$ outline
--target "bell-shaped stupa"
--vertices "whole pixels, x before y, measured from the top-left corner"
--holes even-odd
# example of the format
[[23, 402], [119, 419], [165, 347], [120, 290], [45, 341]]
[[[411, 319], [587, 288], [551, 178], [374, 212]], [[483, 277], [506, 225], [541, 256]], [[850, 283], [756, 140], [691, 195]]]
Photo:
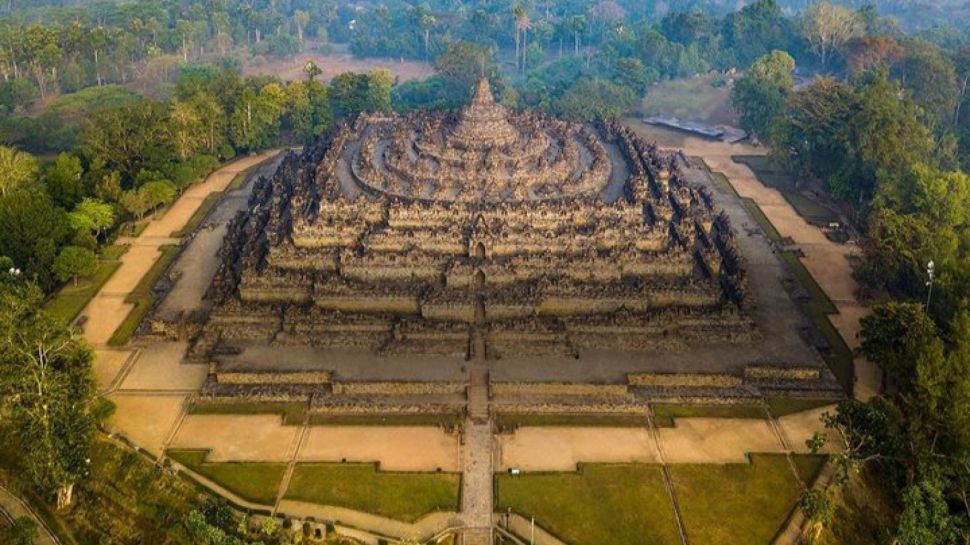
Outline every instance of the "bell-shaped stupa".
[[480, 150], [490, 148], [507, 146], [515, 143], [519, 137], [519, 133], [508, 120], [508, 112], [503, 106], [495, 102], [487, 78], [481, 78], [478, 83], [471, 104], [462, 111], [459, 122], [452, 135], [453, 141], [457, 147]]

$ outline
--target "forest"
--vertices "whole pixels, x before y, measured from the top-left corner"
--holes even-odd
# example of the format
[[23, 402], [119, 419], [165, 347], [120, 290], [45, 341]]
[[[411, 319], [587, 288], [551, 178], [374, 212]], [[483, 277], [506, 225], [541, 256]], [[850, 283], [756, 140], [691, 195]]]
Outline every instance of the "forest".
[[[14, 461], [30, 487], [49, 500], [83, 479], [97, 424], [111, 410], [98, 400], [90, 372], [92, 354], [77, 334], [41, 309], [60, 288], [90, 276], [112, 241], [175, 199], [185, 188], [233, 157], [271, 148], [307, 143], [359, 112], [461, 107], [474, 80], [487, 74], [498, 99], [508, 107], [542, 109], [563, 117], [591, 122], [624, 115], [658, 82], [710, 72], [739, 75], [730, 93], [743, 129], [772, 151], [772, 158], [803, 179], [817, 182], [837, 202], [860, 234], [864, 257], [856, 272], [874, 311], [863, 323], [863, 353], [886, 373], [886, 394], [869, 402], [845, 401], [828, 421], [850, 445], [839, 461], [845, 483], [863, 471], [875, 471], [899, 505], [894, 521], [877, 542], [910, 545], [965, 545], [970, 531], [970, 175], [970, 5], [962, 3], [755, 1], [737, 10], [733, 1], [646, 2], [629, 0], [372, 2], [224, 0], [50, 2], [10, 0], [0, 14], [0, 278], [0, 412], [4, 437], [35, 455]], [[241, 75], [241, 60], [257, 56], [285, 58], [309, 51], [328, 53], [337, 47], [360, 57], [409, 58], [432, 63], [436, 74], [424, 80], [396, 81], [391, 72], [346, 73], [324, 82], [312, 63], [301, 80]], [[181, 515], [181, 543], [221, 530], [223, 542], [242, 542], [211, 504]], [[823, 529], [836, 511], [829, 496], [805, 496], [806, 513]], [[35, 346], [58, 347], [35, 358]]]

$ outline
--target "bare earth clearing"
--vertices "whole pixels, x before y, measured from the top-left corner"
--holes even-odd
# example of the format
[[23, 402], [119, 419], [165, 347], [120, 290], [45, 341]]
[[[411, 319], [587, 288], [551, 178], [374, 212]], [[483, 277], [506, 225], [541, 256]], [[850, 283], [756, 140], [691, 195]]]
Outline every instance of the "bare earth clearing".
[[312, 61], [323, 71], [319, 77], [323, 81], [328, 81], [339, 74], [347, 72], [367, 72], [380, 68], [387, 68], [401, 81], [426, 79], [434, 73], [433, 67], [427, 63], [408, 59], [358, 58], [348, 53], [323, 54], [311, 52], [303, 52], [289, 59], [278, 59], [266, 57], [253, 58], [245, 61], [243, 67], [243, 76], [260, 75], [277, 76], [284, 80], [298, 80], [307, 78], [303, 68], [307, 61]]

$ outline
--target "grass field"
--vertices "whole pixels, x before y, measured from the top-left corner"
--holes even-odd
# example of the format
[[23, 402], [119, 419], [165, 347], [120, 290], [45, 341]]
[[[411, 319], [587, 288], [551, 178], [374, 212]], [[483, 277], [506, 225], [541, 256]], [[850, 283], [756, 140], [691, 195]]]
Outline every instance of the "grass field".
[[121, 255], [128, 249], [124, 246], [112, 245], [103, 249], [95, 273], [89, 278], [82, 281], [78, 286], [68, 283], [49, 300], [44, 305], [45, 310], [58, 322], [65, 325], [71, 324], [88, 303], [121, 265], [120, 260]]
[[671, 502], [665, 490], [660, 466], [655, 464], [581, 464], [578, 473], [527, 473], [517, 476], [502, 474], [496, 476], [497, 494], [496, 503], [498, 512], [504, 512], [509, 508], [520, 515], [537, 518], [535, 523], [571, 545], [609, 544], [614, 545], [678, 545], [680, 540]]
[[673, 427], [675, 418], [705, 417], [710, 418], [768, 418], [765, 412], [760, 406], [748, 405], [709, 405], [687, 404], [654, 404], [653, 409], [656, 425], [660, 427]]
[[644, 415], [610, 415], [578, 414], [574, 415], [562, 414], [520, 414], [498, 413], [495, 419], [498, 428], [504, 430], [511, 430], [521, 426], [573, 426], [596, 427], [646, 427], [648, 423]]
[[309, 425], [373, 426], [440, 426], [452, 429], [461, 423], [462, 417], [457, 413], [427, 414], [361, 414], [357, 415], [349, 414], [345, 415], [315, 414], [310, 413]]
[[711, 84], [723, 80], [719, 75], [703, 75], [695, 77], [664, 81], [650, 87], [639, 108], [640, 113], [649, 116], [663, 116], [714, 124], [737, 125], [737, 115], [730, 106], [730, 89], [729, 85], [715, 86]]
[[168, 456], [199, 474], [210, 479], [246, 500], [264, 505], [274, 505], [286, 467], [285, 463], [253, 462], [222, 462], [214, 463], [205, 461], [209, 452], [202, 450], [169, 450]]
[[376, 464], [301, 463], [297, 465], [284, 498], [292, 500], [344, 507], [381, 515], [394, 519], [410, 522], [435, 511], [457, 511], [459, 507], [459, 492], [460, 478], [459, 474], [385, 472], [379, 471]]
[[[800, 497], [802, 489], [793, 474], [785, 457], [781, 455], [753, 455], [751, 464], [679, 464], [670, 466], [671, 477], [678, 499], [689, 540], [693, 543], [709, 545], [764, 545], [770, 543]], [[821, 457], [811, 457], [811, 461], [799, 462], [801, 472], [815, 472], [822, 462]]]
[[133, 290], [126, 298], [126, 302], [134, 304], [134, 307], [109, 340], [108, 344], [112, 346], [120, 346], [126, 344], [134, 334], [138, 327], [150, 311], [154, 302], [154, 296], [151, 290], [179, 254], [179, 247], [170, 245], [160, 247], [161, 255]]
[[766, 402], [773, 416], [778, 417], [784, 416], [833, 404], [837, 401], [829, 399], [812, 399], [790, 398], [767, 398]]

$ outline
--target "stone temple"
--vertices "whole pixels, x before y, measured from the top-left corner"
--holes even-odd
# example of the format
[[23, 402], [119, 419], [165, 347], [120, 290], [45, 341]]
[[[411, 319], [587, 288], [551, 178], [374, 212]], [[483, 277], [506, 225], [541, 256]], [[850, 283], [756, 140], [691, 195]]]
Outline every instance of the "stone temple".
[[[191, 358], [218, 363], [203, 393], [210, 395], [268, 395], [282, 384], [327, 382], [328, 362], [294, 364], [294, 354], [339, 354], [332, 362], [358, 356], [371, 363], [402, 358], [410, 365], [439, 358], [516, 363], [514, 372], [527, 372], [530, 360], [574, 367], [586, 353], [608, 354], [602, 361], [629, 363], [630, 371], [657, 370], [662, 373], [724, 371], [706, 364], [728, 358], [750, 364], [763, 335], [749, 311], [747, 272], [729, 216], [716, 208], [710, 188], [687, 183], [673, 154], [661, 152], [619, 122], [592, 126], [566, 122], [535, 113], [513, 113], [495, 102], [485, 79], [476, 86], [471, 104], [458, 113], [366, 114], [340, 126], [299, 155], [290, 152], [272, 176], [259, 180], [252, 193], [249, 210], [232, 222], [220, 253], [221, 264], [207, 295], [212, 306], [192, 334]], [[826, 377], [817, 357], [810, 356], [813, 378]], [[696, 347], [704, 347], [705, 357], [681, 364]], [[260, 346], [246, 365], [233, 356]], [[261, 379], [238, 379], [254, 369], [264, 373]], [[300, 378], [272, 378], [283, 368]], [[570, 380], [555, 372], [541, 380]], [[743, 374], [743, 364], [730, 372]]]

